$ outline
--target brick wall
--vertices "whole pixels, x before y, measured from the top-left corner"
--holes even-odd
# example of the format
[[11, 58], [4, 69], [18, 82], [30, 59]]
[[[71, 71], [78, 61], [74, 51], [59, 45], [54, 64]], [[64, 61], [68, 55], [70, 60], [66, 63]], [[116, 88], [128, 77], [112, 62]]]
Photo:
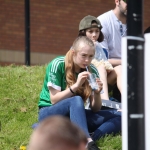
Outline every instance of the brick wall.
[[[71, 0], [30, 0], [30, 18], [31, 44], [30, 42], [31, 50], [31, 60], [32, 64], [42, 64], [47, 62], [51, 59], [57, 55], [61, 55], [65, 54], [70, 47], [74, 39], [77, 38], [79, 21], [85, 16], [89, 14], [95, 16], [97, 16], [115, 7], [114, 1], [106, 0], [108, 1], [100, 0], [85, 0], [79, 1], [75, 0], [69, 1]], [[19, 63], [24, 64], [25, 37], [24, 30], [25, 29], [24, 22], [24, 0], [0, 0], [0, 32], [0, 63]], [[150, 0], [144, 0], [144, 29], [150, 25], [150, 21], [149, 17], [150, 11], [149, 7], [150, 7]]]
[[0, 49], [13, 50], [23, 50], [24, 48], [24, 4], [22, 0], [21, 1], [17, 0], [0, 0]]

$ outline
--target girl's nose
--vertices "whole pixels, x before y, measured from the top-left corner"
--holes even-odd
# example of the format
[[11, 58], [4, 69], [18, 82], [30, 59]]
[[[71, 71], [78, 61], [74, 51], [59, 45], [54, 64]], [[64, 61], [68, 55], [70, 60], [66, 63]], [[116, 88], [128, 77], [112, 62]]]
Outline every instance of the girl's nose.
[[93, 36], [96, 36], [96, 32], [93, 32]]
[[85, 61], [88, 62], [90, 61], [90, 58], [88, 57], [86, 57]]

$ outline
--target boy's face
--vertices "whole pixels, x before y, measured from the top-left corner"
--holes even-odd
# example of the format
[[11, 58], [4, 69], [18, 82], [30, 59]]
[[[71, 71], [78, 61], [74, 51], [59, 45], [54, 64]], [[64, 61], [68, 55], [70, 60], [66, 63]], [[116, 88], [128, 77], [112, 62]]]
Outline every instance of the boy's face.
[[[86, 36], [92, 40], [94, 42], [96, 42], [98, 39], [100, 35], [100, 29], [96, 27], [92, 27], [94, 28], [87, 29], [86, 32]], [[94, 24], [96, 25], [97, 24], [95, 23], [91, 25], [95, 25]]]

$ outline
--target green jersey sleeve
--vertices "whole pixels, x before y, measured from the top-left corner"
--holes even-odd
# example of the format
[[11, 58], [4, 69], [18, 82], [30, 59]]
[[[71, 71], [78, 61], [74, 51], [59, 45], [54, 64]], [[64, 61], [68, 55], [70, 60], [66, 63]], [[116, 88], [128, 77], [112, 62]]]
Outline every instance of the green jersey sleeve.
[[44, 82], [42, 90], [40, 94], [40, 98], [38, 106], [39, 105], [41, 107], [45, 106], [49, 106], [52, 105], [51, 102], [51, 100], [49, 92], [49, 88], [50, 86], [57, 90], [62, 91], [66, 88], [66, 85], [65, 70], [64, 57], [60, 56], [62, 57], [58, 57], [51, 61], [48, 65], [46, 69], [46, 74], [44, 80]]
[[49, 87], [50, 86], [54, 88], [55, 89], [60, 90], [58, 91], [64, 90], [65, 86], [64, 88], [65, 84], [64, 86], [65, 80], [65, 72], [64, 68], [65, 70], [64, 61], [64, 57], [59, 57], [55, 59], [49, 64], [49, 66], [47, 70], [48, 78], [47, 86]]

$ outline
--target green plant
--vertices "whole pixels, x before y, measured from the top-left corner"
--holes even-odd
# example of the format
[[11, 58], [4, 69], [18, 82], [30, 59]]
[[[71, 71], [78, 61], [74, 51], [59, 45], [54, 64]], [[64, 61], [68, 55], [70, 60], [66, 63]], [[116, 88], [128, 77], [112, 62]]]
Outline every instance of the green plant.
[[[4, 67], [0, 66], [0, 150], [19, 150], [19, 147], [23, 145], [26, 146], [28, 143], [30, 135], [32, 131], [31, 125], [38, 121], [37, 120], [38, 109], [37, 105], [39, 98], [39, 94], [42, 87], [45, 71], [46, 65], [40, 66], [33, 66], [29, 67], [25, 66], [21, 66], [9, 65], [11, 66], [6, 66]], [[115, 135], [117, 136], [107, 136], [103, 138], [102, 138], [96, 143], [101, 146], [101, 150], [121, 150], [121, 139], [120, 135]]]

